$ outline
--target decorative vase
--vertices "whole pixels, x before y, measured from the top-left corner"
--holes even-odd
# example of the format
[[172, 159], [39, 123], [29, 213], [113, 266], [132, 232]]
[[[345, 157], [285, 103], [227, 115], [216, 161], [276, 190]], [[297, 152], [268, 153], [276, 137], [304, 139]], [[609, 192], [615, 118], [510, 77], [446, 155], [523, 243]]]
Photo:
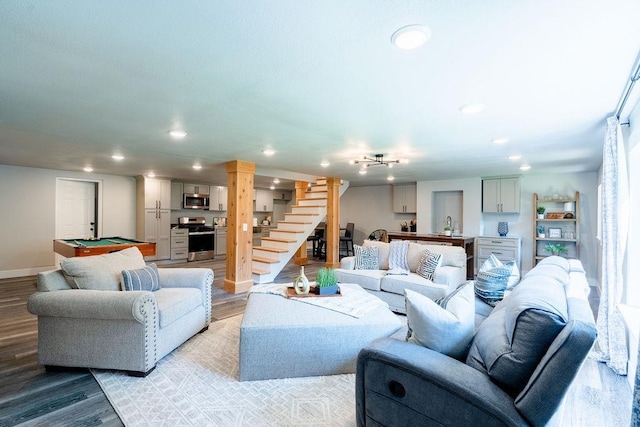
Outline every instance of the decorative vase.
[[300, 295], [304, 295], [308, 294], [310, 289], [310, 285], [308, 280], [304, 273], [304, 266], [301, 266], [301, 271], [299, 276], [294, 280], [293, 285], [296, 294]]
[[544, 219], [544, 214], [537, 214], [537, 218], [540, 219]]
[[498, 229], [497, 227], [498, 232], [501, 237], [505, 237], [508, 233], [508, 223], [506, 222], [499, 222], [498, 225]]

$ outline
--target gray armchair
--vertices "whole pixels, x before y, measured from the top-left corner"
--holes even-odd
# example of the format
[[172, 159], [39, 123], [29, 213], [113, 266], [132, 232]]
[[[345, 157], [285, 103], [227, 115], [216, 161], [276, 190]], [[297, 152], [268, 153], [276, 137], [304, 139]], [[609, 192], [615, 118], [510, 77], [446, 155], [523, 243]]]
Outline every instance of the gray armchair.
[[211, 287], [214, 272], [210, 269], [190, 268], [159, 268], [158, 273], [161, 289], [154, 291], [132, 291], [72, 289], [59, 269], [38, 274], [38, 291], [29, 298], [28, 310], [38, 316], [38, 362], [50, 369], [64, 367], [79, 367], [123, 370], [137, 376], [145, 376], [152, 371], [159, 360], [195, 334], [206, 329], [211, 321]]

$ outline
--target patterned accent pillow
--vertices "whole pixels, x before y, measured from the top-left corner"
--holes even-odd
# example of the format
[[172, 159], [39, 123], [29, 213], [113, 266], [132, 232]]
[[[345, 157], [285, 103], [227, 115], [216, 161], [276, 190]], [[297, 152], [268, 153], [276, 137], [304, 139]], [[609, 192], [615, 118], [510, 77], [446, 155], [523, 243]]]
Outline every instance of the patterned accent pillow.
[[156, 291], [160, 289], [158, 272], [156, 264], [153, 263], [143, 268], [135, 270], [122, 270], [123, 284], [123, 289], [127, 291]]
[[354, 244], [355, 262], [355, 270], [375, 270], [379, 269], [378, 256], [378, 248], [373, 246], [365, 247], [358, 245]]
[[486, 271], [498, 267], [502, 267], [510, 269], [511, 273], [507, 285], [507, 289], [511, 288], [518, 284], [520, 280], [520, 273], [515, 260], [510, 261], [504, 265], [493, 253], [483, 264], [480, 268], [480, 271]]
[[398, 240], [390, 242], [389, 265], [389, 270], [395, 274], [408, 274], [410, 270], [409, 269], [407, 256], [410, 242], [407, 240]]
[[422, 254], [417, 268], [416, 273], [428, 280], [433, 280], [436, 269], [441, 265], [442, 259], [442, 255], [438, 253], [433, 252], [428, 249], [425, 249]]
[[497, 267], [483, 271], [479, 271], [475, 282], [475, 294], [486, 303], [492, 306], [504, 298], [504, 293], [508, 283], [509, 278], [511, 274], [511, 270], [504, 267]]

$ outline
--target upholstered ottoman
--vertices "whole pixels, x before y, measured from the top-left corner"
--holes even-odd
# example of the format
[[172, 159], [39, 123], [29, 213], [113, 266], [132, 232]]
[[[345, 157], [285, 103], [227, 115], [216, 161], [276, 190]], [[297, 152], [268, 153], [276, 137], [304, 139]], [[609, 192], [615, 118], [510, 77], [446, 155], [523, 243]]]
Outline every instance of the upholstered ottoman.
[[[250, 292], [240, 331], [240, 359], [239, 372], [241, 381], [297, 377], [332, 375], [355, 372], [358, 351], [378, 338], [390, 336], [401, 327], [401, 321], [383, 304], [378, 306], [357, 317], [278, 295]], [[359, 291], [373, 297], [357, 285], [341, 284], [344, 295], [336, 298], [345, 298]], [[344, 292], [348, 288], [354, 292]]]

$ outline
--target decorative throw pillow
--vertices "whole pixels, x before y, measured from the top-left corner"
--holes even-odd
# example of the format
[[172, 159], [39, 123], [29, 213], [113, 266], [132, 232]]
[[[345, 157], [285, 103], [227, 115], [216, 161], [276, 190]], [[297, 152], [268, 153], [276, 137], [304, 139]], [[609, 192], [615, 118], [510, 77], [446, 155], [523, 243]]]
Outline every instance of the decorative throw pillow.
[[123, 284], [123, 289], [127, 291], [156, 291], [160, 289], [158, 272], [156, 264], [152, 263], [143, 268], [135, 270], [122, 270]]
[[407, 341], [420, 345], [449, 356], [461, 360], [466, 354], [474, 335], [474, 328], [475, 306], [472, 282], [468, 281], [461, 285], [453, 292], [442, 300], [440, 305], [427, 297], [406, 288], [405, 293], [408, 332]]
[[358, 245], [354, 244], [355, 262], [355, 270], [375, 270], [379, 269], [378, 260], [378, 248], [373, 246], [365, 247]]
[[486, 303], [492, 306], [504, 298], [504, 295], [511, 272], [511, 270], [504, 267], [496, 267], [491, 269], [483, 271], [484, 270], [479, 271], [475, 283], [475, 294]]
[[405, 240], [398, 240], [390, 242], [389, 266], [389, 270], [388, 274], [409, 274], [409, 269], [407, 257], [408, 250], [410, 241]]
[[131, 247], [123, 250], [107, 254], [82, 257], [66, 258], [61, 261], [60, 265], [66, 280], [72, 288], [79, 289], [120, 291], [122, 278], [122, 270], [143, 268], [146, 264], [140, 250], [136, 247]]
[[486, 271], [498, 267], [502, 267], [510, 269], [511, 273], [507, 285], [507, 289], [511, 288], [518, 284], [520, 280], [520, 274], [515, 260], [510, 261], [504, 265], [493, 253], [483, 264], [480, 268], [480, 271]]
[[433, 280], [436, 269], [441, 265], [442, 259], [442, 255], [438, 253], [433, 252], [428, 249], [425, 249], [422, 254], [417, 268], [416, 273], [428, 280]]

